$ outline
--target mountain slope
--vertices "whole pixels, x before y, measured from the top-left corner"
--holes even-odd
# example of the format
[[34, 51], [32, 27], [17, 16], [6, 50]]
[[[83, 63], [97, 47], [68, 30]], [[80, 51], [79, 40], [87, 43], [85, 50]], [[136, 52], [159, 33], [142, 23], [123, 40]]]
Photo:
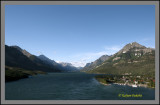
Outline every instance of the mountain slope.
[[33, 54], [31, 54], [27, 51], [22, 49], [18, 46], [10, 46], [10, 47], [18, 49], [18, 50], [28, 57], [29, 57]]
[[146, 47], [141, 45], [136, 42], [132, 42], [134, 43], [130, 43], [125, 46], [118, 52], [112, 56], [107, 60], [103, 62], [100, 66], [89, 71], [86, 72], [90, 73], [94, 73], [111, 74], [118, 74], [122, 75], [126, 74], [137, 75], [154, 75], [155, 71], [155, 50], [151, 48], [146, 48]]
[[58, 65], [59, 63], [59, 68], [63, 69], [65, 71], [78, 71], [79, 69], [78, 68], [73, 66], [71, 63], [63, 62], [59, 62]]
[[100, 65], [105, 61], [108, 59], [109, 59], [110, 56], [106, 55], [101, 56], [99, 59], [98, 59], [93, 62], [89, 63], [85, 64], [87, 65], [80, 71], [87, 71], [92, 69]]
[[5, 65], [11, 67], [16, 67], [29, 70], [38, 70], [48, 72], [60, 72], [60, 70], [56, 67], [48, 65], [41, 60], [35, 56], [27, 52], [27, 55], [22, 52], [25, 51], [20, 49], [22, 48], [18, 47], [13, 46], [15, 47], [5, 45]]
[[66, 72], [69, 71], [78, 71], [79, 69], [75, 67], [70, 63], [64, 62], [55, 62], [55, 61], [50, 59], [47, 57], [43, 55], [39, 55], [41, 56], [37, 56], [37, 57], [46, 63], [50, 65], [55, 66], [61, 70]]
[[50, 59], [44, 55], [41, 55], [37, 56], [37, 57], [46, 63], [53, 66], [56, 66], [57, 64], [55, 61]]

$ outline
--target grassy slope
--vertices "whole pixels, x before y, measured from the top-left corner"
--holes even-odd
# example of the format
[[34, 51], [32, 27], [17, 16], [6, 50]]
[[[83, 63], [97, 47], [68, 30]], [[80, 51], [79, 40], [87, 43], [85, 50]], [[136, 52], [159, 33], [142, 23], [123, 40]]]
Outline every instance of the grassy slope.
[[[150, 75], [154, 76], [155, 70], [155, 62], [154, 51], [153, 54], [145, 54], [144, 56], [140, 57], [136, 57], [132, 56], [132, 53], [117, 55], [123, 58], [125, 59], [121, 59], [114, 61], [112, 60], [116, 57], [112, 57], [108, 60], [104, 62], [104, 64], [92, 70], [86, 72], [91, 73], [95, 73], [112, 74], [123, 75], [125, 73], [131, 73], [133, 75]], [[127, 63], [131, 61], [133, 63]], [[134, 62], [134, 61], [138, 61], [139, 62]]]
[[5, 81], [7, 81], [5, 82], [18, 80], [24, 78], [28, 78], [30, 76], [38, 74], [47, 74], [45, 72], [39, 71], [35, 71], [25, 70], [20, 68], [10, 67], [6, 66], [5, 69]]

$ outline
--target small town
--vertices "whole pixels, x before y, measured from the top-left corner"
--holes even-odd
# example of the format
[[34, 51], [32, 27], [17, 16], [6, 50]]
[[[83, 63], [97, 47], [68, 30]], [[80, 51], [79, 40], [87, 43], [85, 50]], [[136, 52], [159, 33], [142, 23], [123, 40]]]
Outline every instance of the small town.
[[96, 80], [97, 80], [102, 84], [106, 85], [115, 84], [122, 85], [126, 85], [134, 87], [144, 87], [155, 88], [155, 78], [146, 76], [144, 75], [138, 75], [138, 76], [126, 74], [124, 75], [97, 75], [95, 76]]

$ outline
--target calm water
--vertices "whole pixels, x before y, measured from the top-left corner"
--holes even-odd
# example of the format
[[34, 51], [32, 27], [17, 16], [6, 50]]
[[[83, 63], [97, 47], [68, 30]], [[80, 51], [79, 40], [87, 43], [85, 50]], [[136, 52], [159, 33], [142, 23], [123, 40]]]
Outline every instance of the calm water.
[[[6, 100], [154, 100], [155, 98], [155, 90], [153, 89], [141, 87], [135, 88], [133, 88], [129, 86], [111, 85], [107, 86], [101, 84], [97, 81], [94, 79], [94, 75], [92, 74], [78, 73], [49, 73], [51, 74], [43, 75], [39, 75], [31, 77], [26, 79], [22, 79], [17, 81], [11, 82], [6, 83], [5, 88], [5, 94]], [[142, 97], [127, 97], [129, 98], [123, 97], [119, 97], [118, 95], [121, 94], [126, 94], [130, 95], [135, 94], [142, 94]]]

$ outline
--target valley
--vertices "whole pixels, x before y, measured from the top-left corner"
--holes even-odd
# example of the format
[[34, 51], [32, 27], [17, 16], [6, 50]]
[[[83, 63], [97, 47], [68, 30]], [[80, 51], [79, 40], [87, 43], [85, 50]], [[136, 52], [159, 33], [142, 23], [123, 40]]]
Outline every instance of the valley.
[[[19, 80], [20, 79], [39, 74], [46, 74], [50, 72], [61, 72], [59, 73], [68, 72], [82, 72], [90, 74], [99, 74], [94, 78], [96, 79], [100, 82], [104, 84], [113, 83], [118, 84], [129, 85], [131, 86], [135, 84], [135, 80], [137, 86], [142, 86], [154, 88], [155, 86], [155, 50], [152, 48], [148, 48], [137, 43], [138, 42], [134, 42], [126, 45], [120, 50], [116, 53], [112, 55], [108, 56], [109, 55], [103, 55], [99, 58], [91, 63], [87, 63], [84, 67], [79, 69], [79, 68], [74, 67], [71, 63], [63, 62], [55, 62], [55, 61], [48, 58], [44, 55], [35, 56], [17, 46], [7, 46], [6, 44], [6, 66], [5, 70], [6, 74], [6, 82], [9, 81]], [[113, 76], [110, 76], [105, 74], [109, 74]]]
[[[17, 46], [6, 46], [5, 51], [6, 51], [5, 58], [6, 56], [5, 65], [5, 71], [6, 93], [6, 99], [32, 99], [30, 100], [36, 99], [40, 100], [41, 99], [50, 99], [55, 100], [64, 99], [64, 100], [68, 99], [72, 100], [79, 99], [86, 99], [84, 100], [93, 99], [101, 99], [107, 100], [111, 99], [120, 100], [124, 100], [124, 97], [118, 97], [118, 94], [139, 94], [144, 97], [139, 98], [131, 97], [125, 98], [126, 101], [130, 99], [134, 100], [139, 99], [154, 99], [155, 83], [155, 50], [151, 48], [148, 48], [137, 43], [133, 42], [128, 44], [116, 53], [112, 55], [108, 56], [109, 55], [103, 55], [99, 58], [91, 63], [87, 63], [84, 67], [74, 67], [71, 63], [65, 62], [56, 62], [50, 59], [44, 55], [35, 56]], [[24, 86], [21, 85], [23, 82]], [[74, 95], [76, 97], [71, 97]], [[14, 91], [11, 90], [14, 89]]]

